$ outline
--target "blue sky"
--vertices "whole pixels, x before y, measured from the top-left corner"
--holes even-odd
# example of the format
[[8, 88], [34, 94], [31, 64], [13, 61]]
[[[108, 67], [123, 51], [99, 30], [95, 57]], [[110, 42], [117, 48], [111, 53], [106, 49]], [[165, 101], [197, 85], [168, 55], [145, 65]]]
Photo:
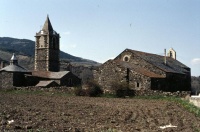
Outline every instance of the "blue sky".
[[42, 28], [48, 13], [53, 27], [61, 36], [60, 49], [72, 55], [97, 61], [102, 63], [111, 58], [115, 57], [122, 52], [126, 48], [162, 55], [164, 54], [164, 49], [170, 49], [171, 47], [177, 51], [177, 59], [191, 68], [192, 75], [196, 76], [200, 76], [200, 0], [0, 0], [0, 37], [9, 37], [30, 39], [35, 40], [34, 35]]

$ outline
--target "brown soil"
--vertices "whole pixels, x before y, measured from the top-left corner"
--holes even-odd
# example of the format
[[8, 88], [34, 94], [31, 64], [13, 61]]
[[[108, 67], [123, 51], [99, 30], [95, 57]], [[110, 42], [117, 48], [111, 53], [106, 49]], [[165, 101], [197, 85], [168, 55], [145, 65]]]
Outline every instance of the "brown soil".
[[[67, 96], [52, 95], [30, 94], [0, 93], [0, 131], [71, 131], [79, 132], [85, 131], [116, 132], [120, 131], [125, 132], [131, 131], [132, 132], [152, 132], [160, 132], [164, 131], [169, 132], [191, 132], [200, 130], [200, 118], [191, 113], [187, 111], [178, 104], [172, 102], [159, 100], [131, 99], [103, 98], [98, 98]], [[178, 127], [162, 129], [158, 127], [168, 125], [170, 124]], [[8, 122], [13, 120], [13, 122], [11, 123]]]

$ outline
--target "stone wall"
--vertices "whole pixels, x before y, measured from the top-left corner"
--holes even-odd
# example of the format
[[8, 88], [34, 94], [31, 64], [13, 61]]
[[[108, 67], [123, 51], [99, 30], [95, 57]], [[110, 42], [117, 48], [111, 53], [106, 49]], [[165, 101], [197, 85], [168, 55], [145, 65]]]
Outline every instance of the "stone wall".
[[15, 73], [3, 71], [1, 72], [0, 73], [0, 88], [11, 88], [16, 86], [20, 87], [22, 86], [26, 86], [26, 80], [24, 74], [25, 73], [19, 72], [15, 72]]
[[138, 73], [133, 70], [123, 67], [119, 65], [114, 61], [109, 61], [100, 66], [98, 70], [94, 70], [93, 72], [94, 74], [94, 80], [98, 82], [103, 88], [105, 90], [111, 90], [111, 87], [113, 83], [119, 83], [128, 82], [131, 87], [131, 89], [138, 89], [136, 90], [143, 89], [150, 89], [151, 87], [151, 79], [148, 77]]
[[39, 90], [47, 92], [51, 92], [53, 95], [54, 92], [59, 93], [60, 92], [61, 93], [74, 94], [74, 87], [61, 86], [46, 88], [44, 88], [32, 86], [27, 86], [29, 87], [14, 87], [15, 90], [21, 90], [34, 91], [38, 91]]
[[0, 88], [12, 88], [13, 86], [13, 73], [6, 72], [2, 71], [1, 73], [0, 71]]
[[129, 85], [133, 87], [130, 88], [137, 90], [144, 89], [151, 89], [151, 78], [138, 73], [138, 72], [133, 71], [135, 70], [130, 70], [129, 79]]
[[190, 103], [194, 104], [195, 106], [200, 107], [200, 96], [191, 96], [189, 99]]
[[170, 92], [166, 92], [158, 90], [136, 90], [135, 92], [135, 96], [169, 96], [180, 97], [184, 98], [192, 93], [190, 92], [192, 91], [184, 91]]
[[47, 71], [47, 62], [48, 64], [47, 60], [47, 56], [48, 52], [47, 54], [47, 49], [36, 49], [37, 54], [36, 52], [35, 57], [35, 70], [40, 71]]
[[93, 72], [94, 74], [94, 80], [98, 82], [103, 88], [104, 89], [110, 90], [111, 88], [112, 83], [122, 82], [126, 80], [126, 73], [125, 69], [123, 69], [119, 67], [117, 67], [116, 63], [115, 63], [111, 61], [105, 63], [101, 66], [100, 66], [98, 70], [94, 70]]

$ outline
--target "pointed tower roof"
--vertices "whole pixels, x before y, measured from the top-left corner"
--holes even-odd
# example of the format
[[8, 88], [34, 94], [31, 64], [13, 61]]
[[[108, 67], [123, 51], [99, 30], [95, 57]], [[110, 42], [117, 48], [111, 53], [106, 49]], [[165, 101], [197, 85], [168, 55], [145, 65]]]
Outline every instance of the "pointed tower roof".
[[44, 31], [48, 32], [53, 31], [53, 28], [49, 19], [49, 16], [47, 14], [47, 18], [42, 29]]
[[16, 56], [13, 52], [13, 54], [10, 61], [10, 65], [18, 65], [18, 61]]
[[17, 60], [17, 58], [14, 52], [11, 58], [11, 60]]

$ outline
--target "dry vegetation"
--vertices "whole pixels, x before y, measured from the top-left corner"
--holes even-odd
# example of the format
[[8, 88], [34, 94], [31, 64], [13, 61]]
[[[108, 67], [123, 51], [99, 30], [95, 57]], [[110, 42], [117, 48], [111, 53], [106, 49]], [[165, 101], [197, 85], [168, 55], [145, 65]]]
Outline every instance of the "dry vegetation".
[[[0, 92], [0, 130], [3, 131], [68, 131], [73, 131], [80, 132], [85, 131], [116, 132], [121, 131], [126, 132], [130, 131], [135, 132], [143, 131], [142, 132], [158, 131], [175, 132], [187, 132], [200, 131], [200, 117], [194, 114], [189, 112], [179, 104], [171, 101], [156, 99], [121, 99], [117, 98], [93, 97], [81, 97], [71, 96], [64, 94], [37, 91], [33, 92], [15, 91], [8, 92]], [[168, 125], [171, 124], [178, 127], [162, 129], [158, 127]]]

